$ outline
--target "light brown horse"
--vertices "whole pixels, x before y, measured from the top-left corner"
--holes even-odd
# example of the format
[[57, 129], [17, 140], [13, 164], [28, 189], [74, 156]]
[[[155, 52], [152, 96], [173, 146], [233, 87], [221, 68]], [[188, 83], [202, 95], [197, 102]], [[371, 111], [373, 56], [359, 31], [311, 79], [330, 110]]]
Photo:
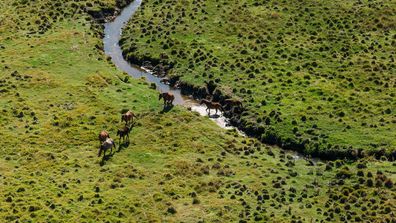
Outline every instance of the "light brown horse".
[[163, 97], [164, 102], [164, 106], [168, 105], [172, 105], [175, 98], [175, 96], [171, 93], [167, 92], [165, 93], [160, 93], [159, 95], [159, 99], [160, 101]]
[[100, 144], [101, 146], [103, 142], [107, 140], [106, 139], [110, 137], [108, 132], [106, 130], [102, 130], [99, 134], [98, 138], [100, 142]]
[[116, 145], [113, 139], [109, 138], [107, 138], [101, 145], [99, 149], [98, 156], [99, 158], [103, 150], [103, 157], [104, 159], [107, 150], [110, 149], [110, 154], [112, 154], [112, 150], [113, 146], [115, 149]]
[[128, 123], [133, 122], [133, 119], [136, 118], [136, 115], [132, 112], [130, 110], [128, 111], [124, 114], [122, 114], [121, 118], [121, 122], [124, 121], [127, 123], [125, 124], [130, 124]]
[[232, 107], [236, 106], [242, 108], [242, 102], [236, 99], [227, 99], [223, 102], [226, 104]]
[[217, 114], [218, 110], [223, 111], [223, 108], [221, 104], [217, 102], [213, 102], [205, 99], [202, 99], [200, 103], [201, 105], [204, 104], [205, 104], [207, 108], [206, 109], [206, 110], [210, 116], [210, 109], [215, 109], [216, 113], [214, 114]]

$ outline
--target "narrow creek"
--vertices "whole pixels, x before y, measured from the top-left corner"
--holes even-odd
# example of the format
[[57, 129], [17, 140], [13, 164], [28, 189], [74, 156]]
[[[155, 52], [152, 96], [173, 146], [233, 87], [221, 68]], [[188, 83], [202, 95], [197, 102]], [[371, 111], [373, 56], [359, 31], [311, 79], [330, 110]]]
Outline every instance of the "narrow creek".
[[[138, 9], [142, 2], [142, 0], [134, 0], [129, 6], [125, 7], [119, 15], [112, 21], [105, 24], [104, 50], [106, 55], [110, 56], [113, 62], [117, 68], [127, 73], [134, 78], [140, 78], [144, 77], [148, 83], [155, 83], [156, 89], [160, 92], [171, 92], [175, 97], [174, 104], [189, 108], [203, 116], [208, 116], [206, 110], [206, 106], [200, 105], [198, 101], [188, 96], [182, 95], [180, 89], [173, 88], [168, 85], [161, 82], [161, 78], [154, 75], [150, 72], [136, 65], [131, 64], [124, 59], [121, 47], [118, 45], [121, 38], [123, 28], [129, 20], [131, 20], [134, 14]], [[236, 129], [241, 135], [245, 135], [245, 134], [229, 124], [228, 120], [220, 111], [217, 115], [212, 115], [208, 117], [223, 129]], [[287, 151], [287, 153], [291, 155], [296, 159], [302, 159], [304, 155], [294, 151]], [[320, 159], [314, 158], [309, 159], [315, 163], [321, 160]]]
[[[130, 63], [124, 59], [119, 42], [121, 38], [123, 28], [132, 17], [139, 7], [142, 1], [143, 0], [134, 0], [129, 6], [125, 7], [119, 15], [112, 21], [105, 24], [105, 29], [104, 48], [105, 54], [111, 57], [112, 61], [116, 66], [119, 69], [127, 73], [134, 78], [145, 78], [148, 83], [155, 83], [156, 87], [159, 92], [171, 92], [175, 97], [174, 104], [183, 106], [189, 108], [203, 116], [207, 116], [206, 107], [199, 104], [199, 102], [190, 97], [182, 95], [180, 89], [173, 88], [161, 82], [161, 78], [154, 76], [151, 72]], [[219, 126], [226, 129], [234, 128], [228, 124], [228, 120], [219, 111], [217, 115], [212, 115], [208, 117], [215, 122]]]

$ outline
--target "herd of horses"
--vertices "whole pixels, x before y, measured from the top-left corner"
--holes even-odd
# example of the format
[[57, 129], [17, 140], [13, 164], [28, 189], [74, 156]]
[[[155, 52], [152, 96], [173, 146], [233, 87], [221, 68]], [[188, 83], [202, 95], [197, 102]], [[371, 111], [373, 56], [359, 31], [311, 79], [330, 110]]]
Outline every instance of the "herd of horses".
[[[117, 134], [118, 137], [119, 135], [119, 143], [122, 140], [120, 139], [125, 140], [125, 138], [129, 140], [129, 134], [132, 128], [132, 126], [134, 122], [134, 118], [136, 118], [136, 115], [131, 111], [127, 111], [127, 112], [121, 115], [121, 122], [125, 121], [125, 126], [122, 128], [118, 129]], [[115, 141], [111, 138], [109, 134], [106, 130], [102, 130], [99, 134], [100, 147], [99, 148], [98, 157], [100, 157], [103, 150], [103, 158], [105, 157], [106, 151], [110, 149], [110, 154], [112, 154], [112, 149], [116, 147], [116, 145]]]
[[[121, 143], [121, 138], [123, 141], [127, 138], [129, 142], [129, 134], [133, 126], [134, 122], [137, 116], [130, 110], [121, 115], [121, 122], [126, 122], [123, 128], [118, 129], [117, 136], [119, 136], [119, 143]], [[100, 157], [103, 151], [103, 160], [105, 157], [108, 149], [112, 155], [113, 147], [116, 148], [116, 144], [114, 140], [110, 136], [106, 130], [102, 130], [99, 134], [98, 138], [100, 142], [100, 145], [98, 153], [98, 157]], [[216, 115], [218, 111], [224, 112], [222, 104], [218, 102], [214, 102], [203, 98], [200, 102], [201, 105], [204, 104], [207, 106], [206, 111], [210, 116], [210, 109], [214, 109]], [[159, 94], [159, 100], [163, 99], [164, 103], [164, 108], [168, 106], [172, 106], [175, 99], [175, 97], [172, 93], [167, 92]], [[231, 107], [237, 106], [242, 107], [242, 103], [235, 99], [227, 99], [223, 102], [227, 105]]]

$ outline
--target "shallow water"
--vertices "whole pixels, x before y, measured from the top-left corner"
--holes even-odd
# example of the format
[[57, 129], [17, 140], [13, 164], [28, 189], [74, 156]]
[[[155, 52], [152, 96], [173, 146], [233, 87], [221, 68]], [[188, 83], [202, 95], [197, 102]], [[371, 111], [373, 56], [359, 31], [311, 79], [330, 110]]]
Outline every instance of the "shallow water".
[[[142, 0], [136, 0], [125, 8], [123, 10], [120, 15], [117, 16], [114, 21], [106, 23], [105, 26], [104, 50], [106, 55], [110, 56], [117, 68], [127, 73], [134, 78], [145, 78], [147, 82], [156, 84], [156, 89], [160, 92], [169, 92], [175, 95], [174, 105], [180, 105], [187, 107], [203, 116], [207, 116], [206, 107], [201, 105], [195, 100], [190, 97], [184, 96], [181, 93], [180, 89], [173, 88], [161, 82], [161, 78], [155, 76], [149, 71], [138, 66], [131, 64], [123, 58], [121, 47], [118, 45], [122, 34], [122, 29], [130, 19], [133, 19], [133, 16], [141, 4]], [[223, 116], [221, 112], [218, 112], [218, 115], [214, 115], [214, 110], [209, 118], [222, 128], [229, 129], [234, 128], [228, 125], [228, 120]]]

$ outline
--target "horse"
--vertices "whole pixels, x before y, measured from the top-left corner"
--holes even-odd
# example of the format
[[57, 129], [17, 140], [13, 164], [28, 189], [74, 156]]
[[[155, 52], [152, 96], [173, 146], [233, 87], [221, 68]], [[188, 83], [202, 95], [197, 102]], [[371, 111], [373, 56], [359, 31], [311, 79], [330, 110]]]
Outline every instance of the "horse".
[[103, 142], [107, 140], [106, 139], [110, 137], [108, 132], [106, 130], [102, 130], [99, 134], [98, 138], [99, 138], [100, 144], [101, 146]]
[[99, 158], [103, 150], [103, 159], [105, 156], [105, 154], [108, 149], [110, 149], [110, 155], [112, 152], [112, 148], [115, 147], [116, 147], [116, 145], [113, 139], [109, 138], [107, 138], [101, 145], [99, 149], [98, 156]]
[[124, 125], [124, 128], [118, 130], [117, 132], [117, 136], [119, 136], [119, 143], [121, 142], [121, 138], [122, 138], [124, 142], [126, 136], [129, 142], [129, 134], [131, 130], [131, 128], [130, 127], [126, 125], [125, 127]]
[[218, 110], [223, 111], [223, 108], [221, 104], [217, 102], [214, 102], [204, 99], [202, 101], [201, 99], [200, 105], [205, 104], [207, 108], [206, 110], [210, 116], [210, 109], [215, 109], [216, 111], [215, 115], [216, 113], [217, 115]]
[[236, 106], [240, 108], [242, 108], [242, 102], [236, 99], [225, 99], [224, 103], [232, 107]]
[[128, 111], [124, 114], [122, 114], [121, 118], [121, 122], [124, 121], [126, 122], [127, 125], [130, 121], [134, 122], [133, 121], [134, 116], [136, 119], [136, 115], [132, 112], [130, 110]]
[[159, 99], [160, 101], [163, 97], [164, 102], [164, 106], [168, 105], [172, 105], [175, 98], [173, 94], [168, 92], [167, 92], [165, 93], [160, 93], [159, 95]]

